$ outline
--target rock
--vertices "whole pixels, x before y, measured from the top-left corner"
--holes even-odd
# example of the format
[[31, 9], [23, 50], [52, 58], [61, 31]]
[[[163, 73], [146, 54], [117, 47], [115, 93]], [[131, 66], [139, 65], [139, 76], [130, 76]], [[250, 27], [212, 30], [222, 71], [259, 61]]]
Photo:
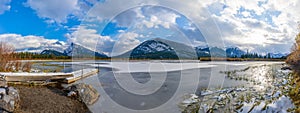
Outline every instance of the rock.
[[7, 87], [7, 83], [5, 79], [6, 79], [6, 76], [0, 74], [0, 87]]
[[217, 99], [217, 101], [220, 101], [218, 102], [222, 101], [227, 98], [226, 94], [220, 94]]
[[282, 70], [292, 70], [292, 68], [288, 66], [285, 66], [280, 69]]
[[185, 98], [179, 105], [179, 106], [182, 110], [182, 113], [196, 113], [198, 112], [200, 108], [200, 104], [199, 103], [200, 101], [198, 96], [194, 94], [189, 94], [191, 95], [187, 95], [183, 98]]
[[97, 101], [100, 96], [100, 95], [97, 91], [96, 89], [95, 89], [90, 85], [85, 84], [81, 83], [79, 84], [73, 85], [67, 88], [67, 91], [69, 91], [68, 96], [75, 97], [81, 101], [88, 105], [92, 105], [93, 104]]
[[198, 96], [194, 94], [191, 94], [187, 97], [189, 98], [187, 98], [183, 101], [182, 102], [183, 107], [184, 106], [189, 106], [187, 105], [199, 102], [199, 100]]
[[14, 112], [14, 111], [18, 106], [19, 108], [19, 102], [20, 100], [18, 90], [17, 90], [12, 87], [7, 87], [6, 77], [4, 75], [0, 75], [0, 113], [13, 112]]
[[184, 109], [185, 110], [181, 112], [183, 113], [198, 113], [200, 108], [200, 105], [197, 103], [193, 103], [195, 104], [192, 104], [188, 106]]
[[[19, 108], [19, 102], [20, 100], [18, 91], [12, 87], [7, 87], [9, 88], [0, 88], [0, 90], [4, 90], [5, 92], [5, 93], [1, 92], [0, 95], [1, 95], [0, 102], [0, 113], [4, 113], [9, 112], [7, 113], [11, 112], [15, 112], [14, 111], [18, 106]], [[9, 93], [6, 93], [7, 91]]]
[[77, 93], [73, 91], [70, 91], [68, 94], [69, 97], [76, 97], [77, 95]]

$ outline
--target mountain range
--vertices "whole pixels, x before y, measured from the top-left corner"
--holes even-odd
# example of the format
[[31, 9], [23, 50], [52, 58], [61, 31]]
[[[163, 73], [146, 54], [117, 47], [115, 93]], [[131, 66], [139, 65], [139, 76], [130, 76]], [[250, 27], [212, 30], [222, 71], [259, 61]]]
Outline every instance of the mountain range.
[[116, 58], [121, 58], [146, 59], [171, 59], [186, 58], [190, 58], [190, 59], [198, 57], [193, 47], [180, 43], [175, 42], [173, 41], [157, 38], [154, 39], [145, 41], [133, 49], [123, 54], [116, 56], [113, 57]]
[[71, 43], [69, 47], [62, 52], [55, 50], [52, 49], [48, 50], [43, 50], [41, 53], [41, 54], [46, 55], [64, 56], [72, 56], [74, 58], [91, 58], [95, 57], [100, 58], [108, 58], [108, 56], [100, 52], [96, 52], [92, 50], [82, 46], [78, 44], [72, 43]]
[[[202, 46], [194, 47], [181, 43], [164, 39], [158, 38], [153, 39], [149, 40], [143, 42], [134, 48], [120, 55], [112, 56], [112, 58], [120, 58], [143, 59], [197, 59], [200, 57], [211, 57], [209, 56], [218, 57], [224, 57], [239, 58], [248, 53], [242, 50], [237, 47], [231, 47], [223, 49], [224, 48]], [[26, 52], [36, 52], [47, 55], [64, 56], [71, 56], [74, 58], [88, 58], [92, 57], [103, 58], [108, 58], [110, 57], [101, 52], [96, 52], [92, 50], [78, 44], [72, 43], [68, 46], [60, 42], [57, 42], [50, 45], [44, 47], [36, 48], [28, 48], [25, 50], [16, 50], [19, 52], [25, 51]], [[274, 58], [282, 58], [288, 54], [274, 53], [268, 53], [269, 57]], [[67, 49], [60, 48], [59, 45], [63, 47]]]
[[45, 50], [54, 50], [59, 52], [63, 52], [69, 45], [62, 41], [57, 41], [53, 43], [46, 43], [42, 44], [38, 47], [33, 47], [20, 49], [16, 49], [16, 52], [27, 52], [36, 53], [40, 53]]
[[[223, 49], [224, 48], [202, 46], [194, 47], [181, 43], [168, 40], [159, 38], [155, 38], [155, 39], [148, 40], [142, 43], [133, 49], [122, 54], [117, 56], [113, 56], [113, 58], [122, 58], [143, 59], [197, 59], [200, 57], [220, 57], [239, 58], [249, 56], [253, 57], [253, 55], [251, 54], [257, 54], [258, 53], [248, 53], [242, 50], [237, 47], [230, 47]], [[277, 54], [271, 53], [270, 52], [268, 58], [281, 58], [287, 56], [287, 54], [275, 53]]]
[[216, 47], [205, 47], [201, 46], [195, 47], [189, 46], [185, 44], [172, 41], [159, 38], [155, 38], [155, 39], [145, 41], [133, 49], [123, 54], [113, 57], [119, 58], [148, 59], [197, 59], [200, 57], [208, 57], [212, 56], [217, 57], [226, 57], [226, 54], [229, 58], [235, 56], [240, 58], [242, 54], [246, 54], [243, 51], [236, 47], [237, 48], [227, 48], [226, 50]]

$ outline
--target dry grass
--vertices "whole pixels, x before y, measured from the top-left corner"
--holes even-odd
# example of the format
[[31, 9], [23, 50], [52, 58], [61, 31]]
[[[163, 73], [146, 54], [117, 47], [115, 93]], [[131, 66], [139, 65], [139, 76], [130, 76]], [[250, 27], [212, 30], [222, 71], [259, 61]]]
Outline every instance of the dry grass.
[[29, 72], [31, 70], [32, 62], [23, 62], [23, 63], [18, 60], [18, 57], [14, 50], [14, 48], [13, 46], [3, 42], [0, 42], [0, 72], [9, 72], [18, 71], [20, 70], [25, 72]]
[[292, 82], [294, 86], [294, 88], [293, 88], [289, 91], [289, 95], [293, 101], [295, 105], [296, 107], [297, 105], [295, 112], [300, 112], [300, 89], [299, 91], [300, 85], [300, 32], [296, 37], [296, 43], [293, 45], [291, 54], [287, 57], [286, 62], [286, 63], [290, 65], [290, 66], [293, 70], [294, 71], [293, 78]]

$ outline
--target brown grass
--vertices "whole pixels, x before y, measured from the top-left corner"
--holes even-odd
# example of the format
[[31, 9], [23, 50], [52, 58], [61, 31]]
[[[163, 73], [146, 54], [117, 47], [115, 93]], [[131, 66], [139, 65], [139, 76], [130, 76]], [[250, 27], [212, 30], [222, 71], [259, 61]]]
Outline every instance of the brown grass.
[[18, 60], [18, 57], [14, 50], [14, 48], [13, 46], [3, 42], [0, 42], [0, 72], [9, 72], [22, 70], [21, 71], [29, 72], [31, 69], [32, 62], [27, 62], [23, 63]]
[[300, 89], [299, 91], [300, 85], [300, 80], [299, 82], [300, 76], [300, 45], [300, 32], [297, 36], [296, 34], [296, 39], [295, 37], [296, 42], [293, 46], [291, 50], [292, 50], [291, 54], [287, 57], [286, 62], [286, 63], [290, 65], [290, 66], [293, 70], [294, 71], [292, 83], [294, 84], [294, 87], [290, 90], [289, 95], [293, 101], [296, 107], [295, 113], [296, 112], [300, 112]]

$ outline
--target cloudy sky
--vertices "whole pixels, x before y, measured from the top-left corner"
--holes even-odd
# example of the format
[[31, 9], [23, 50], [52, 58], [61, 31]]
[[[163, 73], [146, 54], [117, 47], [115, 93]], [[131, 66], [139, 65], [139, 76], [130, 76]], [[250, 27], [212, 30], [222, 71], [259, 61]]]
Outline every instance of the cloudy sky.
[[[44, 46], [48, 47], [52, 46], [56, 47], [60, 45], [65, 48], [67, 44], [73, 42], [95, 50], [103, 52], [110, 55], [124, 52], [131, 49], [142, 42], [149, 39], [156, 38], [163, 38], [188, 44], [194, 46], [202, 46], [207, 45], [211, 46], [230, 47], [235, 46], [245, 50], [262, 53], [271, 52], [277, 52], [288, 53], [298, 31], [298, 26], [300, 19], [300, 0], [294, 0], [214, 0], [190, 0], [188, 1], [176, 0], [99, 0], [6, 0], [0, 0], [0, 41], [8, 42], [14, 45], [16, 49], [37, 48]], [[56, 44], [59, 40], [60, 44]]]

